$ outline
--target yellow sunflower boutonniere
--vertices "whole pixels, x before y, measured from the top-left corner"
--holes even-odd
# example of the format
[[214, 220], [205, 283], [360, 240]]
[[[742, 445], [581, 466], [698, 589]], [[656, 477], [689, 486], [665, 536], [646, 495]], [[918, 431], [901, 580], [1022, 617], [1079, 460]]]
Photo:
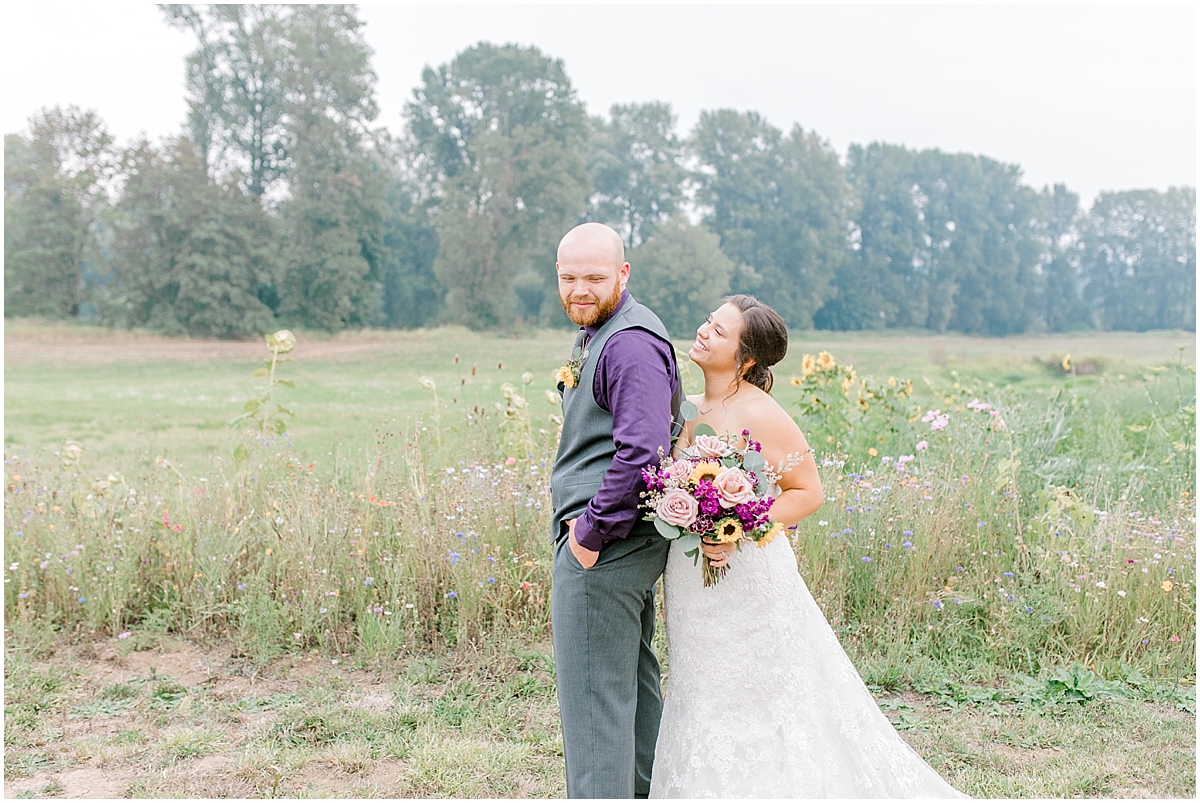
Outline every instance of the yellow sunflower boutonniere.
[[581, 355], [569, 361], [555, 371], [555, 381], [562, 384], [566, 388], [575, 388], [579, 383], [583, 360], [583, 356]]

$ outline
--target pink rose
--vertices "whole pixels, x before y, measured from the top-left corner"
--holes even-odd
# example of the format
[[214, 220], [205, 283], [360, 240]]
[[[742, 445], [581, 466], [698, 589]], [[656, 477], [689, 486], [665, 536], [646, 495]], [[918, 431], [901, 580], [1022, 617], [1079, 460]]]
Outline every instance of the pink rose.
[[658, 517], [669, 524], [681, 527], [688, 527], [696, 520], [699, 510], [698, 502], [692, 495], [681, 489], [673, 489], [666, 492], [658, 502], [655, 512]]
[[707, 458], [719, 458], [727, 456], [732, 453], [730, 447], [721, 440], [718, 436], [712, 435], [698, 435], [695, 440], [695, 445], [700, 456]]
[[680, 480], [684, 479], [690, 475], [693, 469], [692, 463], [684, 459], [676, 459], [669, 465], [664, 468], [662, 473], [673, 480]]
[[755, 498], [754, 488], [750, 478], [739, 468], [726, 468], [718, 474], [712, 484], [720, 496], [720, 505], [724, 508], [731, 508], [737, 505], [750, 501]]

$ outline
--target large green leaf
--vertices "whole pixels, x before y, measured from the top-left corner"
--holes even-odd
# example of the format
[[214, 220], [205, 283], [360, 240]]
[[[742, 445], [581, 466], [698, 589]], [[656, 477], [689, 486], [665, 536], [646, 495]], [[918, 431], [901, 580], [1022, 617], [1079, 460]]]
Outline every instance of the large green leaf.
[[743, 466], [745, 470], [757, 473], [761, 471], [765, 468], [766, 464], [765, 458], [758, 452], [750, 449], [746, 454], [743, 461]]
[[680, 415], [684, 421], [691, 421], [697, 418], [699, 414], [698, 406], [686, 399], [681, 402], [680, 411]]
[[716, 431], [711, 426], [705, 423], [696, 424], [694, 431], [694, 438], [703, 435], [716, 436]]
[[664, 537], [672, 540], [680, 537], [682, 530], [677, 526], [669, 524], [659, 517], [653, 519], [657, 531]]
[[701, 540], [699, 536], [694, 534], [689, 533], [678, 538], [678, 543], [683, 550], [685, 555], [689, 557], [693, 557], [694, 565], [698, 560], [700, 552], [700, 546]]

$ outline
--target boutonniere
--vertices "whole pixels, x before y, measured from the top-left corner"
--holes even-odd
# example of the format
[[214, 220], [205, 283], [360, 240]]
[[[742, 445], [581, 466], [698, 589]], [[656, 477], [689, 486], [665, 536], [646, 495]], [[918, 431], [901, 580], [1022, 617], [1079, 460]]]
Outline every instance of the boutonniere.
[[587, 355], [587, 351], [584, 347], [586, 344], [586, 340], [584, 346], [579, 346], [579, 353], [573, 357], [564, 365], [558, 368], [555, 373], [556, 382], [561, 383], [566, 388], [573, 388], [577, 386], [579, 382], [581, 373], [582, 365]]

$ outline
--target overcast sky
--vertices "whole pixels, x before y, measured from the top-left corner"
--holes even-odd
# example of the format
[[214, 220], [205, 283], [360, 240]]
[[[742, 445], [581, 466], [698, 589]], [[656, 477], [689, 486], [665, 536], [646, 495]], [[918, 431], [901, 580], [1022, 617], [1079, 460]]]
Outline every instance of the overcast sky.
[[[1088, 204], [1098, 191], [1196, 184], [1196, 12], [1194, 6], [947, 6], [693, 5], [377, 6], [360, 7], [378, 78], [379, 122], [398, 133], [403, 127], [401, 112], [426, 65], [442, 64], [476, 41], [533, 45], [563, 61], [581, 99], [593, 115], [618, 102], [669, 101], [677, 113], [681, 134], [691, 129], [703, 109], [757, 110], [782, 129], [796, 124], [815, 131], [844, 155], [849, 144], [879, 141], [983, 154], [1022, 166], [1028, 183], [1038, 187], [1063, 181]], [[184, 120], [183, 59], [194, 45], [187, 35], [168, 28], [154, 5], [66, 4], [43, 1], [3, 11], [4, 132], [22, 130], [29, 115], [43, 106], [73, 104], [97, 110], [122, 142], [143, 131], [155, 138], [180, 131]]]

